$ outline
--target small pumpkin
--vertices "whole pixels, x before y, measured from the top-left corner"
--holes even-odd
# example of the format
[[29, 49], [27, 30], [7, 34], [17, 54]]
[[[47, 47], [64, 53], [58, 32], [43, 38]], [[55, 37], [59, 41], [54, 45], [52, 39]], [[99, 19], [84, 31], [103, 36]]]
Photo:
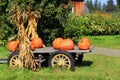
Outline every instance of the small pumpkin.
[[82, 50], [86, 50], [90, 48], [90, 39], [88, 38], [82, 38], [78, 43], [78, 48]]
[[12, 52], [18, 49], [19, 41], [11, 41], [9, 42], [8, 43], [8, 49], [11, 53]]
[[41, 38], [33, 38], [35, 39], [31, 39], [33, 40], [31, 41], [34, 46], [34, 48], [38, 48], [42, 47], [43, 43]]
[[59, 49], [62, 50], [70, 50], [74, 49], [74, 42], [69, 38], [67, 39], [63, 39], [65, 40], [61, 41]]
[[59, 48], [61, 41], [62, 41], [64, 40], [60, 37], [59, 37], [55, 39], [54, 39], [52, 43], [53, 48], [55, 49], [59, 49]]

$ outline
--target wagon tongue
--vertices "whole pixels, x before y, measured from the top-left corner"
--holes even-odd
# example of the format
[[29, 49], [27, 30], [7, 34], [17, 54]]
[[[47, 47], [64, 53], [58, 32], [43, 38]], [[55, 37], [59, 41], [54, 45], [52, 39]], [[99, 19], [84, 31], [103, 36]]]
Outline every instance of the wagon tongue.
[[5, 59], [0, 59], [0, 64], [7, 63], [7, 58], [3, 58]]

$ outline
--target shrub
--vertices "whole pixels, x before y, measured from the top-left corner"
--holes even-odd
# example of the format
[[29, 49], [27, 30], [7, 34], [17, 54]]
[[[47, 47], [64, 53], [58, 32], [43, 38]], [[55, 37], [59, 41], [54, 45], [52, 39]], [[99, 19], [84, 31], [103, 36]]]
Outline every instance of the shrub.
[[0, 45], [5, 45], [10, 36], [14, 34], [15, 31], [14, 30], [12, 26], [9, 22], [8, 17], [6, 14], [2, 14], [1, 16], [0, 14]]
[[90, 14], [78, 16], [73, 15], [75, 14], [70, 14], [68, 18], [65, 26], [64, 27], [64, 32], [65, 36], [64, 34], [65, 37], [70, 37], [74, 39], [72, 40], [76, 40], [76, 37], [77, 39], [81, 37], [79, 36], [88, 35], [111, 35], [111, 34], [113, 35], [120, 34], [120, 22], [119, 24], [120, 19], [115, 17], [113, 17], [110, 15], [105, 13], [101, 14], [100, 13], [96, 13], [94, 14]]

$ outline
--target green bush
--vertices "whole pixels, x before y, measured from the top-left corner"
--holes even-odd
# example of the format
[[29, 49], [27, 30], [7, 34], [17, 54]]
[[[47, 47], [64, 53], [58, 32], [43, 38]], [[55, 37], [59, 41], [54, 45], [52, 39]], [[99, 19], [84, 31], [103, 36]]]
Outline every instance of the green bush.
[[92, 31], [90, 30], [89, 29], [89, 25], [91, 25], [91, 23], [90, 18], [89, 18], [85, 16], [78, 16], [80, 17], [76, 16], [74, 15], [76, 14], [70, 14], [68, 18], [65, 26], [64, 27], [64, 37], [69, 37], [74, 39], [72, 40], [77, 40], [75, 39], [79, 37], [79, 39], [81, 35], [86, 35]]
[[73, 40], [80, 38], [81, 36], [88, 35], [113, 35], [120, 34], [120, 22], [119, 24], [120, 19], [115, 17], [110, 16], [112, 15], [104, 14], [99, 14], [95, 13], [97, 14], [90, 14], [78, 16], [75, 16], [75, 14], [70, 14], [68, 18], [65, 26], [64, 27], [64, 35], [65, 37], [69, 37], [73, 38]]
[[8, 16], [4, 14], [3, 13], [0, 17], [0, 45], [5, 45], [8, 39], [13, 35], [14, 35], [15, 29], [12, 27], [13, 25], [9, 23]]

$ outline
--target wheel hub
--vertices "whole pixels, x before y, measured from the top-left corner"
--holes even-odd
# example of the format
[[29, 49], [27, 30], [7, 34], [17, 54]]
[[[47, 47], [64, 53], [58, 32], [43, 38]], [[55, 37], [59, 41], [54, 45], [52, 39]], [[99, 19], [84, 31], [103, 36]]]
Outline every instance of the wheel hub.
[[64, 66], [65, 64], [65, 63], [63, 59], [59, 59], [58, 62], [58, 66]]
[[18, 58], [15, 62], [15, 66], [19, 67], [23, 66], [21, 64], [21, 62]]

